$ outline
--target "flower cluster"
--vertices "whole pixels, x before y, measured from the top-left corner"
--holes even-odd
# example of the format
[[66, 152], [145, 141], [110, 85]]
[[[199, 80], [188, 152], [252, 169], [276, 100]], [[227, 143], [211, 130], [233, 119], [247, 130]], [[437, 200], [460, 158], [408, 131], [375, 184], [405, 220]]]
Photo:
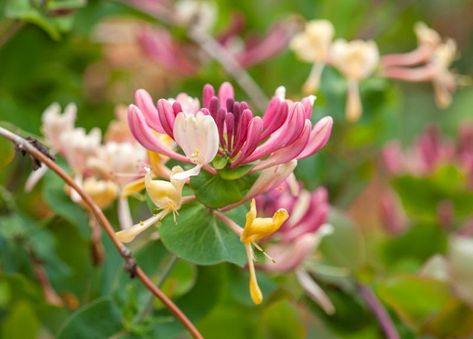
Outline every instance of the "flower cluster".
[[459, 78], [454, 75], [449, 69], [455, 58], [457, 53], [457, 49], [455, 41], [449, 38], [444, 41], [437, 32], [427, 26], [423, 23], [416, 23], [415, 30], [418, 42], [418, 47], [410, 52], [398, 54], [386, 55], [382, 57], [381, 62], [383, 69], [382, 73], [385, 77], [407, 81], [416, 82], [432, 82], [434, 89], [436, 102], [439, 107], [444, 108], [449, 106], [452, 99], [451, 97], [459, 82]]
[[328, 20], [315, 20], [307, 23], [304, 31], [295, 36], [291, 42], [291, 47], [294, 51], [303, 61], [313, 63], [312, 70], [303, 87], [304, 92], [308, 94], [312, 93], [318, 90], [320, 85], [320, 80], [324, 67], [328, 64], [334, 66], [341, 74], [347, 78], [348, 97], [347, 99], [346, 114], [349, 121], [357, 121], [362, 113], [362, 109], [358, 86], [360, 81], [370, 76], [378, 65], [379, 59], [379, 54], [377, 46], [374, 41], [368, 41], [356, 40], [348, 42], [346, 40], [340, 39], [333, 41], [334, 31], [333, 25]]
[[380, 66], [380, 76], [387, 78], [415, 82], [432, 82], [434, 89], [437, 105], [442, 108], [449, 106], [452, 94], [461, 82], [461, 78], [453, 74], [449, 69], [456, 56], [456, 44], [451, 38], [443, 41], [438, 33], [422, 23], [416, 23], [415, 30], [418, 41], [418, 47], [409, 53], [391, 54], [380, 56], [375, 42], [358, 40], [348, 42], [342, 39], [333, 40], [334, 34], [333, 24], [326, 20], [314, 20], [307, 23], [304, 31], [296, 35], [292, 40], [290, 46], [301, 60], [314, 64], [312, 69], [303, 87], [304, 92], [308, 94], [314, 93], [319, 89], [321, 76], [325, 65], [333, 65], [347, 80], [347, 93], [346, 114], [349, 121], [357, 121], [362, 113], [362, 108], [358, 83], [372, 75], [378, 66]]
[[[311, 122], [312, 108], [315, 98], [307, 97], [296, 103], [284, 98], [284, 88], [279, 88], [276, 95], [272, 99], [262, 117], [256, 116], [246, 102], [239, 102], [234, 99], [233, 87], [228, 83], [224, 83], [216, 94], [212, 85], [206, 85], [203, 90], [202, 108], [197, 99], [181, 94], [174, 99], [159, 99], [155, 107], [151, 96], [144, 90], [137, 90], [135, 97], [135, 105], [130, 105], [128, 112], [129, 124], [135, 138], [147, 149], [163, 154], [181, 162], [195, 164], [195, 167], [178, 175], [182, 179], [197, 175], [202, 168], [213, 174], [225, 167], [232, 169], [242, 165], [252, 165], [251, 173], [287, 163], [293, 160], [303, 159], [319, 151], [326, 144], [331, 132], [332, 120], [329, 116], [319, 120], [313, 127]], [[160, 141], [156, 133], [163, 133], [172, 138], [183, 151], [184, 155], [172, 150]], [[215, 166], [209, 165], [214, 160]]]
[[327, 223], [329, 210], [328, 195], [325, 188], [319, 188], [311, 192], [303, 189], [301, 184], [285, 181], [277, 187], [256, 199], [258, 208], [265, 215], [271, 215], [284, 206], [290, 215], [288, 219], [272, 237], [277, 242], [270, 242], [266, 248], [267, 255], [273, 259], [261, 265], [265, 270], [276, 272], [289, 272], [294, 271], [299, 282], [310, 297], [316, 302], [329, 314], [335, 311], [334, 307], [323, 291], [312, 278], [304, 264], [309, 263], [322, 238], [332, 232], [332, 227]]
[[[150, 95], [143, 89], [136, 91], [134, 104], [130, 105], [127, 111], [118, 110], [118, 118], [111, 123], [102, 142], [101, 131], [96, 128], [88, 133], [83, 129], [75, 127], [76, 107], [70, 104], [61, 116], [59, 105], [52, 105], [43, 116], [43, 129], [47, 145], [66, 160], [78, 185], [102, 208], [109, 206], [114, 200], [118, 201], [118, 218], [122, 229], [115, 234], [120, 241], [128, 243], [152, 226], [157, 224], [169, 214], [173, 214], [175, 224], [179, 224], [179, 211], [184, 203], [193, 202], [195, 206], [201, 206], [198, 195], [183, 196], [184, 187], [191, 177], [197, 177], [203, 170], [214, 176], [221, 176], [220, 172], [252, 174], [252, 182], [242, 199], [212, 212], [238, 235], [246, 251], [250, 273], [250, 293], [254, 303], [261, 303], [263, 297], [257, 282], [254, 261], [253, 247], [261, 249], [258, 242], [279, 231], [280, 245], [273, 244], [269, 251], [279, 260], [270, 269], [279, 270], [296, 268], [316, 246], [321, 232], [315, 233], [327, 217], [326, 193], [322, 190], [310, 193], [301, 190], [298, 199], [273, 192], [274, 206], [259, 206], [268, 217], [259, 217], [255, 198], [287, 181], [300, 190], [292, 173], [298, 161], [317, 153], [327, 143], [332, 127], [332, 119], [327, 116], [312, 124], [312, 111], [315, 97], [306, 97], [299, 101], [287, 100], [284, 87], [278, 88], [262, 116], [255, 115], [247, 103], [235, 101], [233, 86], [224, 82], [217, 91], [209, 84], [203, 88], [202, 107], [199, 100], [182, 93], [172, 99], [158, 99], [156, 106]], [[157, 210], [147, 219], [134, 224], [128, 205], [128, 196], [145, 189]], [[223, 212], [251, 200], [244, 227], [238, 225]], [[278, 246], [291, 249], [295, 245], [298, 255], [290, 258], [275, 252]], [[82, 204], [80, 196], [73, 190], [68, 191], [73, 202]], [[179, 162], [183, 166], [166, 167], [166, 162], [169, 158]], [[272, 213], [268, 210], [279, 205]], [[314, 207], [318, 212], [312, 214]]]
[[465, 125], [460, 127], [457, 140], [453, 142], [450, 140], [443, 138], [438, 128], [432, 126], [428, 128], [421, 134], [412, 148], [408, 150], [403, 151], [399, 142], [395, 141], [389, 143], [384, 147], [382, 155], [384, 165], [390, 174], [397, 175], [404, 173], [410, 173], [416, 175], [427, 175], [433, 173], [440, 165], [451, 164], [463, 170], [473, 185], [473, 151], [470, 146], [473, 140], [473, 126], [469, 125]]
[[[151, 168], [154, 175], [169, 176], [169, 171], [164, 165], [166, 158], [158, 154], [148, 151], [135, 141], [128, 127], [125, 109], [118, 107], [117, 112], [117, 119], [111, 122], [102, 141], [102, 133], [98, 128], [94, 128], [88, 133], [82, 128], [75, 127], [77, 110], [75, 104], [69, 104], [62, 115], [59, 104], [53, 104], [43, 112], [43, 132], [46, 145], [50, 147], [52, 153], [61, 155], [66, 161], [73, 173], [75, 182], [88, 193], [99, 207], [104, 208], [110, 205], [113, 201], [118, 200], [118, 214], [121, 227], [126, 228], [132, 226], [132, 220], [128, 206], [127, 197], [142, 190], [145, 186], [144, 174], [146, 168]], [[26, 189], [30, 191], [45, 172], [47, 167], [43, 166], [38, 170], [32, 173], [26, 184]], [[69, 190], [70, 198], [77, 203], [82, 203], [80, 196], [73, 190]], [[170, 142], [163, 136], [162, 143]]]

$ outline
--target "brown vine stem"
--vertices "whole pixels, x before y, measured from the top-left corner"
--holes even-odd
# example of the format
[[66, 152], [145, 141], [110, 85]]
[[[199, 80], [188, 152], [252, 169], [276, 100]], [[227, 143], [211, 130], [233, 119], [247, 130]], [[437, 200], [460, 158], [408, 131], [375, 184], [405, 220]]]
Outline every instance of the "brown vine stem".
[[81, 189], [67, 173], [53, 161], [24, 138], [0, 126], [0, 135], [14, 143], [19, 151], [27, 153], [39, 161], [43, 163], [56, 173], [68, 185], [78, 193], [89, 208], [91, 213], [97, 220], [110, 238], [124, 260], [126, 264], [125, 266], [131, 277], [137, 277], [149, 291], [161, 301], [175, 316], [194, 338], [203, 338], [203, 337], [192, 322], [188, 318], [159, 288], [154, 285], [152, 281], [142, 269], [137, 265], [128, 248], [116, 238], [114, 229], [109, 221], [102, 211], [95, 203], [89, 195]]

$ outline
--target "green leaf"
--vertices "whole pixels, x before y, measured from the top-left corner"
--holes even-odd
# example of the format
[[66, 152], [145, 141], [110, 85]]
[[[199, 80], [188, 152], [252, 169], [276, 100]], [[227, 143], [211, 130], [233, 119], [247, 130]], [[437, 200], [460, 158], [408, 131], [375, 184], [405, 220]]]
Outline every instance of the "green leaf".
[[295, 338], [293, 339], [307, 337], [307, 333], [305, 333], [304, 322], [303, 324], [302, 315], [295, 304], [293, 304], [286, 300], [280, 300], [267, 307], [264, 311], [260, 325], [265, 338], [277, 338], [286, 339]]
[[26, 301], [17, 301], [9, 310], [8, 317], [2, 321], [4, 321], [2, 328], [1, 335], [2, 338], [37, 338], [39, 333], [40, 324], [34, 312], [31, 304]]
[[332, 208], [329, 215], [329, 223], [332, 225], [334, 229], [333, 233], [323, 238], [320, 249], [323, 254], [322, 256], [327, 263], [331, 265], [345, 267], [353, 269], [359, 268], [365, 261], [365, 250], [362, 236], [360, 230], [356, 228], [356, 226], [340, 212]]
[[397, 238], [389, 240], [384, 248], [386, 260], [387, 260], [388, 264], [393, 265], [399, 261], [407, 259], [416, 263], [420, 266], [430, 257], [435, 254], [441, 253], [445, 253], [447, 246], [447, 233], [435, 224], [426, 223], [428, 224], [415, 224]]
[[172, 252], [186, 260], [201, 265], [210, 265], [226, 261], [234, 263], [242, 266], [246, 260], [244, 248], [239, 239], [239, 237], [217, 218], [213, 214], [209, 209], [197, 202], [193, 202], [183, 207], [179, 212], [176, 224], [171, 214], [167, 216], [160, 227], [160, 235], [165, 246]]
[[468, 189], [467, 178], [459, 169], [453, 166], [443, 166], [429, 176], [419, 177], [410, 176], [406, 175], [397, 177], [392, 180], [392, 184], [394, 188], [399, 195], [406, 211], [410, 216], [419, 220], [434, 221], [438, 219], [437, 211], [440, 204], [447, 201], [452, 203], [454, 210], [454, 215], [459, 218], [465, 218], [471, 215], [471, 206], [473, 206], [473, 192]]
[[122, 329], [121, 316], [117, 305], [109, 298], [101, 298], [81, 308], [72, 315], [66, 322], [64, 326], [59, 332], [57, 336], [58, 339], [78, 339], [82, 338], [95, 339], [107, 338], [112, 336]]
[[403, 275], [384, 281], [378, 285], [377, 291], [380, 298], [387, 304], [394, 309], [402, 320], [413, 328], [418, 329], [445, 307], [451, 298], [449, 287], [446, 283], [433, 279], [420, 277], [415, 275]]
[[253, 184], [257, 177], [257, 174], [240, 176], [238, 172], [235, 172], [233, 176], [228, 172], [226, 177], [238, 177], [234, 180], [228, 180], [219, 175], [215, 175], [202, 171], [199, 176], [192, 177], [190, 185], [199, 201], [211, 208], [220, 208], [236, 202], [242, 200]]
[[[205, 266], [198, 267], [196, 283], [190, 291], [175, 301], [178, 307], [195, 323], [200, 320], [212, 310], [220, 299], [225, 286], [225, 282], [223, 278], [223, 265]], [[161, 320], [168, 319], [167, 323], [155, 323], [155, 329], [152, 338], [172, 338], [181, 337], [177, 335], [185, 331], [181, 324], [171, 314], [168, 309], [163, 309], [153, 314]]]
[[253, 167], [254, 166], [248, 165], [240, 166], [234, 169], [226, 168], [223, 169], [219, 171], [219, 174], [223, 179], [228, 180], [233, 180], [238, 179], [247, 174]]

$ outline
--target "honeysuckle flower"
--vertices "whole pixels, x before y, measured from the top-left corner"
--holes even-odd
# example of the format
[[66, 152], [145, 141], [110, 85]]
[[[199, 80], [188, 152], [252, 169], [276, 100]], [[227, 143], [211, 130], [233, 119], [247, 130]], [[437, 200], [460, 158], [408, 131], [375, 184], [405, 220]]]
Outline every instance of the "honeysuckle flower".
[[85, 179], [82, 185], [83, 190], [88, 194], [89, 194], [96, 204], [101, 208], [105, 208], [117, 198], [119, 190], [117, 186], [114, 182], [106, 180], [100, 180], [94, 177], [90, 177]]
[[434, 89], [436, 102], [440, 108], [446, 108], [451, 104], [452, 94], [455, 90], [457, 85], [454, 75], [450, 72], [449, 68], [456, 56], [457, 50], [455, 40], [449, 39], [447, 41], [436, 48], [432, 57], [431, 64], [434, 69], [434, 73], [432, 77], [432, 81]]
[[132, 135], [128, 125], [127, 116], [127, 109], [124, 105], [120, 105], [115, 108], [115, 115], [116, 119], [112, 120], [109, 124], [105, 133], [104, 138], [104, 143], [112, 142], [119, 143], [136, 142]]
[[87, 166], [87, 161], [93, 156], [95, 156], [99, 148], [101, 140], [101, 131], [97, 128], [92, 129], [87, 135], [86, 131], [82, 128], [75, 128], [66, 134], [62, 134], [59, 141], [62, 143], [64, 156], [75, 174], [82, 176]]
[[302, 61], [313, 63], [311, 72], [303, 87], [304, 93], [312, 93], [318, 90], [320, 85], [320, 77], [325, 66], [329, 61], [329, 56], [330, 47], [334, 34], [334, 28], [331, 22], [327, 20], [314, 20], [306, 23], [305, 30], [297, 35], [291, 40], [290, 47]]
[[99, 147], [98, 148], [95, 155], [88, 159], [87, 163], [87, 167], [91, 168], [103, 176], [116, 183], [118, 186], [123, 187], [128, 183], [138, 178], [142, 172], [143, 168], [147, 161], [147, 152], [140, 144], [126, 142], [124, 143], [109, 142]]
[[[324, 117], [312, 127], [311, 119], [314, 97], [303, 98], [299, 103], [284, 99], [284, 88], [277, 89], [278, 94], [272, 98], [262, 117], [255, 116], [247, 103], [235, 101], [233, 87], [228, 83], [223, 83], [216, 95], [213, 86], [205, 85], [203, 92], [202, 107], [195, 113], [197, 108], [195, 99], [188, 112], [184, 112], [179, 100], [158, 99], [157, 107], [152, 104], [151, 96], [145, 90], [138, 90], [135, 99], [136, 105], [130, 105], [128, 118], [133, 135], [146, 149], [163, 154], [181, 162], [194, 163], [196, 167], [182, 175], [197, 175], [201, 168], [211, 172], [217, 172], [207, 164], [215, 157], [228, 168], [232, 169], [242, 165], [254, 165], [252, 172], [258, 171], [308, 157], [320, 150], [326, 143], [330, 135], [333, 121], [330, 117]], [[174, 139], [184, 152], [185, 156], [170, 149], [158, 139], [156, 132], [163, 133]], [[207, 130], [205, 137], [199, 137], [202, 130]]]
[[[45, 139], [45, 143], [50, 149], [50, 153], [54, 155], [54, 154], [63, 152], [63, 145], [61, 142], [61, 136], [68, 133], [74, 129], [77, 111], [76, 105], [72, 103], [68, 104], [65, 108], [63, 114], [61, 114], [61, 106], [57, 103], [53, 103], [45, 109], [42, 115], [42, 126], [41, 128]], [[40, 168], [32, 172], [25, 183], [25, 191], [30, 192], [47, 171], [47, 167], [42, 163]]]
[[147, 171], [145, 178], [145, 187], [148, 194], [157, 208], [173, 212], [177, 212], [181, 206], [182, 202], [182, 191], [185, 181], [183, 180], [176, 179], [176, 174], [183, 172], [182, 167], [177, 166], [173, 167], [170, 181], [160, 180], [152, 180], [151, 172]]
[[406, 53], [390, 54], [381, 57], [380, 63], [382, 67], [405, 66], [411, 66], [425, 62], [431, 58], [434, 51], [440, 44], [442, 40], [438, 32], [432, 29], [422, 22], [419, 22], [415, 24], [414, 30], [417, 37], [418, 46], [415, 50]]
[[263, 296], [257, 282], [256, 274], [254, 264], [254, 256], [252, 246], [252, 244], [256, 246], [256, 241], [260, 240], [272, 234], [278, 230], [284, 222], [288, 219], [289, 215], [285, 209], [278, 209], [271, 218], [263, 218], [257, 217], [256, 202], [253, 198], [250, 209], [246, 215], [246, 223], [240, 238], [241, 242], [245, 245], [248, 260], [248, 264], [250, 276], [249, 289], [251, 298], [255, 304], [259, 304], [263, 301]]
[[346, 112], [348, 121], [354, 121], [358, 120], [362, 112], [362, 107], [359, 92], [359, 82], [372, 74], [377, 66], [379, 61], [379, 54], [377, 46], [374, 41], [369, 41], [355, 40], [348, 42], [342, 39], [338, 39], [332, 44], [330, 54], [331, 62], [347, 79], [347, 89], [348, 93]]
[[61, 141], [61, 136], [68, 133], [74, 129], [77, 112], [77, 108], [75, 104], [71, 103], [65, 107], [63, 114], [61, 114], [61, 106], [57, 103], [53, 103], [43, 112], [42, 119], [42, 131], [45, 138], [45, 143], [55, 152], [62, 152], [64, 144]]
[[125, 243], [131, 242], [140, 234], [158, 222], [168, 214], [173, 212], [174, 218], [182, 203], [182, 191], [185, 181], [174, 179], [174, 174], [180, 173], [183, 171], [181, 167], [175, 166], [172, 170], [171, 179], [169, 182], [164, 180], [152, 180], [151, 172], [148, 168], [145, 178], [145, 185], [147, 193], [157, 208], [161, 209], [161, 211], [146, 220], [124, 229], [116, 233], [117, 238], [121, 241]]
[[267, 254], [274, 260], [265, 262], [262, 266], [265, 270], [273, 272], [295, 272], [300, 284], [311, 298], [316, 302], [329, 314], [335, 311], [333, 304], [305, 269], [305, 264], [309, 262], [323, 237], [332, 233], [332, 226], [327, 223], [329, 207], [327, 192], [323, 187], [311, 192], [307, 191], [299, 184], [299, 191], [296, 196], [291, 193], [288, 182], [284, 182], [279, 186], [257, 198], [257, 206], [263, 215], [270, 215], [283, 206], [288, 210], [290, 217], [272, 237], [278, 242], [270, 242], [266, 247]]
[[183, 150], [188, 159], [196, 166], [190, 170], [174, 174], [174, 178], [180, 180], [187, 179], [188, 177], [198, 175], [202, 167], [210, 163], [215, 157], [218, 151], [219, 143], [219, 139], [217, 126], [212, 117], [199, 111], [196, 115], [180, 112], [176, 117], [174, 124], [174, 138], [176, 142]]
[[[451, 39], [447, 39], [443, 41], [438, 33], [421, 23], [416, 25], [416, 32], [419, 42], [419, 47], [411, 53], [388, 55], [382, 58], [382, 75], [389, 78], [415, 82], [432, 82], [434, 88], [436, 104], [441, 108], [447, 107], [451, 104], [452, 94], [458, 85], [462, 83], [464, 79], [460, 76], [453, 74], [449, 69], [455, 58], [457, 53], [457, 47], [455, 41]], [[407, 67], [416, 65], [422, 62], [422, 64], [416, 67]]]

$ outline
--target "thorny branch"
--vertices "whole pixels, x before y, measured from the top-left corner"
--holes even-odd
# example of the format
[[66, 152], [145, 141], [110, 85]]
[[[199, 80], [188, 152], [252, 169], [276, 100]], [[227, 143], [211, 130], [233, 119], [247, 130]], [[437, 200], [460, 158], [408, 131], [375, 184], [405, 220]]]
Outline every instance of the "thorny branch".
[[90, 210], [91, 214], [95, 217], [109, 237], [125, 261], [125, 266], [132, 278], [137, 277], [149, 291], [161, 301], [175, 316], [194, 338], [204, 338], [195, 326], [187, 317], [159, 288], [154, 285], [152, 281], [146, 274], [137, 264], [128, 248], [116, 238], [114, 229], [109, 221], [102, 211], [87, 193], [81, 189], [67, 173], [44, 153], [27, 140], [16, 134], [0, 126], [0, 136], [12, 141], [20, 152], [24, 152], [28, 154], [44, 164], [56, 173], [68, 185], [78, 193]]

